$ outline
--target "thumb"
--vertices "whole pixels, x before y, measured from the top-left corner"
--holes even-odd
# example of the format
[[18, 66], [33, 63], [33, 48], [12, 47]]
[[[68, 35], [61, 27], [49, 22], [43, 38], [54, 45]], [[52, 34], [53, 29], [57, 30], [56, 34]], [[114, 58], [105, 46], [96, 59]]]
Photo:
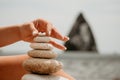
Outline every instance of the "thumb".
[[37, 36], [38, 35], [38, 31], [35, 27], [33, 23], [31, 23], [32, 34], [33, 36]]
[[37, 36], [38, 35], [38, 31], [33, 31], [32, 34], [33, 36]]
[[46, 35], [49, 36], [51, 35], [52, 28], [52, 24], [47, 24], [47, 26]]

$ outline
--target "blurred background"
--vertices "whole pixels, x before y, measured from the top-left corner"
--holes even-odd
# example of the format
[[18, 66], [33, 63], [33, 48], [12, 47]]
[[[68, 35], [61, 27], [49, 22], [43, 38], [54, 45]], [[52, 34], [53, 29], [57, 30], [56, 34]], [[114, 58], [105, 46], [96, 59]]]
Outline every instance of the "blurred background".
[[[120, 36], [119, 38], [120, 31], [119, 33], [120, 27], [120, 1], [118, 0], [91, 0], [93, 1], [87, 0], [62, 0], [58, 1], [54, 0], [49, 1], [47, 0], [10, 0], [0, 0], [0, 27], [5, 26], [17, 24], [21, 24], [22, 23], [31, 21], [37, 18], [43, 18], [49, 21], [54, 24], [55, 27], [64, 35], [68, 35], [76, 19], [80, 13], [83, 13], [84, 17], [87, 21], [89, 24], [95, 39], [98, 51], [101, 53], [109, 53], [107, 54], [114, 53], [119, 53], [120, 51]], [[26, 50], [28, 49], [27, 42], [26, 44], [22, 42], [23, 43], [19, 42], [18, 43], [8, 46], [2, 49], [8, 49], [13, 50], [13, 49], [17, 50], [17, 49], [21, 51], [22, 50]]]
[[[17, 24], [22, 24], [22, 23], [31, 21], [37, 18], [42, 18], [47, 20], [51, 22], [59, 31], [61, 33], [70, 37], [70, 40], [66, 43], [59, 41], [58, 42], [64, 45], [68, 48], [67, 52], [63, 52], [57, 49], [55, 49], [56, 52], [61, 53], [67, 53], [57, 58], [60, 60], [65, 64], [65, 71], [66, 71], [73, 76], [78, 80], [94, 80], [92, 79], [99, 80], [120, 80], [119, 75], [120, 77], [120, 56], [119, 58], [120, 50], [120, 36], [119, 38], [120, 30], [120, 0], [0, 0], [0, 27], [2, 27]], [[12, 55], [28, 53], [26, 52], [31, 49], [28, 43], [21, 41], [14, 44], [0, 48], [0, 55]], [[68, 66], [66, 66], [71, 64], [75, 64], [74, 65]]]

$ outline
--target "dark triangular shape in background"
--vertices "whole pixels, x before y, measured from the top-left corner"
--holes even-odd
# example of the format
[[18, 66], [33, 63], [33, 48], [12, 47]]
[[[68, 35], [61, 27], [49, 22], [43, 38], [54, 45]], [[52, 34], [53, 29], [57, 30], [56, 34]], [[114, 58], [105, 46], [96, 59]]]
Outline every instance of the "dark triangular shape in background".
[[70, 37], [70, 40], [65, 43], [65, 45], [67, 48], [66, 52], [67, 51], [93, 51], [97, 52], [97, 49], [94, 37], [89, 25], [85, 19], [82, 13], [80, 13], [80, 14], [76, 20], [68, 36]]

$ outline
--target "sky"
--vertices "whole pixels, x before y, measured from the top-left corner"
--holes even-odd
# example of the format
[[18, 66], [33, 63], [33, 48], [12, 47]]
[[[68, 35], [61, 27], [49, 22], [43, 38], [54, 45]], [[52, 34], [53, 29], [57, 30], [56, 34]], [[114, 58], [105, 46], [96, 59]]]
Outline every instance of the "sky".
[[[120, 0], [0, 0], [0, 27], [2, 27], [17, 24], [22, 24], [22, 23], [31, 21], [37, 18], [41, 18], [45, 19], [49, 21], [64, 35], [68, 35], [69, 32], [73, 24], [80, 12], [82, 12], [90, 25], [95, 37], [95, 41], [96, 39], [98, 49], [101, 54], [104, 53], [108, 54], [113, 53], [120, 53], [120, 36], [119, 38], [120, 30]], [[15, 50], [20, 51], [26, 51], [30, 49], [29, 44], [22, 41], [21, 41], [14, 44], [1, 48], [2, 50], [9, 51]], [[60, 41], [59, 41], [57, 42], [64, 43]]]

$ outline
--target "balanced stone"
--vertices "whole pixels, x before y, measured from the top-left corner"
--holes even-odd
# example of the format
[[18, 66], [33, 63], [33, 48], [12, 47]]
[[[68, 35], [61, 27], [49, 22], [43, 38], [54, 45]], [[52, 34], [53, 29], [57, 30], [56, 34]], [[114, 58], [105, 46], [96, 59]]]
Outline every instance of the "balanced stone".
[[[54, 73], [62, 69], [63, 64], [62, 63], [58, 61], [53, 59], [54, 58], [58, 57], [57, 56], [57, 52], [56, 54], [53, 50], [52, 52], [53, 47], [50, 43], [51, 40], [52, 42], [52, 38], [48, 36], [47, 37], [45, 33], [39, 33], [39, 35], [33, 39], [34, 43], [32, 43], [31, 42], [30, 47], [34, 49], [29, 51], [28, 50], [28, 54], [31, 58], [28, 59], [23, 62], [23, 65], [24, 69], [25, 69], [31, 73], [32, 74], [25, 74], [22, 78], [21, 80], [69, 80], [67, 79], [66, 78], [51, 74]], [[47, 74], [49, 75], [46, 75]]]
[[31, 42], [30, 47], [34, 49], [47, 50], [52, 50], [53, 48], [53, 46], [51, 44], [47, 43], [32, 43]]
[[53, 52], [55, 51], [47, 50], [30, 50], [29, 52], [28, 50], [28, 54], [30, 57], [39, 58], [44, 58], [49, 59], [56, 58], [57, 57], [57, 53]]
[[25, 74], [22, 78], [21, 80], [69, 80], [63, 77], [52, 75], [44, 75], [32, 74]]
[[36, 42], [45, 43], [47, 43], [51, 41], [51, 38], [46, 36], [42, 37], [38, 37], [40, 36], [34, 38], [35, 43]]
[[27, 59], [25, 62], [24, 60], [23, 66], [26, 70], [34, 73], [43, 74], [49, 74], [54, 73], [60, 70], [61, 68], [62, 70], [62, 63], [56, 60], [50, 59], [46, 59], [34, 58], [31, 58]]

